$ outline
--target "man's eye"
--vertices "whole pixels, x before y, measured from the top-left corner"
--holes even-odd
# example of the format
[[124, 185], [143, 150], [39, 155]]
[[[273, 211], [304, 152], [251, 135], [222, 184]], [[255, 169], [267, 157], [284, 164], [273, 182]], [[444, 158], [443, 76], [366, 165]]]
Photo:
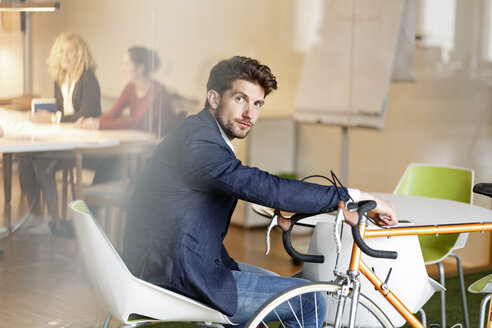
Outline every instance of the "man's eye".
[[236, 99], [237, 102], [241, 103], [245, 101], [244, 97], [242, 96], [237, 96]]
[[254, 104], [256, 108], [262, 108], [260, 107], [264, 104], [261, 102], [255, 102]]

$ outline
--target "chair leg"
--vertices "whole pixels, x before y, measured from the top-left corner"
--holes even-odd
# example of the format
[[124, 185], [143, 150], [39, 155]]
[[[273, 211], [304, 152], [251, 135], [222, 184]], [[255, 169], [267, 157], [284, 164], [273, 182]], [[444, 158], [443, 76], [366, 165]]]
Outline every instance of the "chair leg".
[[71, 169], [70, 169], [68, 173], [69, 173], [69, 180], [71, 188], [72, 198], [72, 200], [75, 200], [76, 198], [76, 194], [74, 178], [73, 168]]
[[102, 328], [108, 328], [112, 318], [112, 315], [109, 313], [106, 317], [104, 322]]
[[424, 310], [421, 308], [418, 312], [420, 313], [421, 319], [422, 320], [420, 320], [424, 327], [427, 327], [426, 315]]
[[[445, 294], [445, 290], [443, 290], [439, 293], [441, 293], [441, 327], [445, 328], [446, 326], [446, 307]], [[440, 283], [444, 288], [445, 286], [445, 272], [443, 264], [439, 261], [437, 264], [439, 268], [440, 282]]]
[[107, 205], [106, 207], [105, 205], [105, 222], [104, 226], [105, 228], [105, 232], [107, 236], [110, 236], [111, 226], [111, 219], [112, 215], [111, 210], [112, 210], [111, 206]]
[[118, 222], [116, 222], [116, 235], [115, 242], [116, 248], [120, 251], [124, 250], [123, 249], [123, 242], [124, 226], [126, 222], [126, 217], [123, 215], [125, 214], [121, 207], [118, 210], [119, 215], [118, 218]]
[[465, 287], [464, 278], [460, 257], [456, 254], [454, 253], [450, 253], [449, 255], [455, 258], [457, 262], [457, 267], [459, 278], [461, 294], [462, 301], [462, 305], [464, 320], [464, 327], [466, 328], [470, 328], [469, 320], [467, 303]]
[[487, 302], [490, 301], [491, 297], [491, 294], [488, 294], [482, 299], [480, 308], [479, 325], [478, 327], [481, 328], [486, 328], [485, 323], [486, 315], [488, 310], [487, 306]]
[[70, 169], [64, 168], [63, 167], [62, 174], [62, 218], [65, 219], [66, 219], [67, 213], [67, 201], [68, 203], [67, 194], [68, 174], [68, 170]]

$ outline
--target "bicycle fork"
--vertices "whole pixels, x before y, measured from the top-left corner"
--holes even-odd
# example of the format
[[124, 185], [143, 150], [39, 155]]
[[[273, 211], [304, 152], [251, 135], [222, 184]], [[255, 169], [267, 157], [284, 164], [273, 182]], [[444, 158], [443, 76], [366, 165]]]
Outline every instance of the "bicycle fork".
[[354, 283], [352, 294], [352, 302], [350, 310], [349, 323], [349, 328], [353, 328], [355, 324], [356, 314], [358, 306], [360, 291], [360, 282], [358, 278], [357, 278], [353, 280], [353, 285]]
[[342, 287], [339, 292], [339, 300], [338, 304], [334, 323], [333, 328], [341, 328], [344, 310], [345, 308], [347, 298], [351, 293], [352, 297], [350, 304], [349, 323], [348, 328], [354, 328], [357, 311], [360, 292], [361, 285], [359, 280], [354, 273], [349, 273], [349, 277], [346, 278], [346, 282], [341, 285]]

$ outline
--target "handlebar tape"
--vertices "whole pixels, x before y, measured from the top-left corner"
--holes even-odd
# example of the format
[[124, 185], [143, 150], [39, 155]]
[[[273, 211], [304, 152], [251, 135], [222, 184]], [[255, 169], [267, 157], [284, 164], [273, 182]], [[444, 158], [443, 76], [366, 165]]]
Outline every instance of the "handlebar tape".
[[484, 195], [490, 197], [492, 197], [492, 183], [479, 183], [475, 185], [473, 189], [473, 192]]
[[361, 251], [369, 256], [377, 258], [381, 258], [396, 259], [398, 256], [398, 252], [394, 251], [377, 250], [370, 247], [365, 243], [360, 234], [359, 225], [363, 216], [367, 212], [375, 208], [377, 204], [375, 201], [370, 200], [368, 201], [360, 201], [358, 204], [359, 207], [358, 210], [359, 219], [357, 225], [351, 227], [353, 238], [358, 247], [362, 250]]
[[[358, 211], [359, 219], [357, 225], [351, 227], [354, 241], [361, 250], [363, 252], [369, 256], [379, 258], [397, 259], [398, 253], [394, 251], [377, 250], [370, 247], [363, 240], [360, 235], [359, 225], [362, 218], [365, 213], [375, 208], [376, 206], [376, 202], [371, 200], [367, 201], [360, 201], [358, 204]], [[289, 255], [294, 259], [298, 261], [316, 263], [324, 263], [324, 256], [322, 255], [303, 254], [296, 251], [291, 242], [291, 232], [295, 224], [300, 220], [306, 217], [312, 216], [314, 214], [296, 214], [291, 217], [291, 224], [288, 230], [283, 232], [283, 241], [284, 247]]]
[[296, 222], [305, 217], [312, 216], [312, 214], [296, 214], [291, 217], [291, 224], [288, 230], [283, 232], [283, 241], [284, 247], [289, 255], [294, 259], [298, 261], [316, 263], [324, 263], [324, 255], [317, 255], [303, 254], [296, 251], [293, 246], [291, 242], [291, 237], [290, 239], [291, 232]]

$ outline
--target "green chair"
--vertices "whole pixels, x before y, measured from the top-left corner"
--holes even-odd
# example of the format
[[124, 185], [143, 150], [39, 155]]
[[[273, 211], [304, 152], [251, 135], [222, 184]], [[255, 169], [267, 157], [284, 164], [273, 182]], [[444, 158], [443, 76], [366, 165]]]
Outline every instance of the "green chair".
[[[407, 168], [405, 172], [394, 191], [394, 194], [411, 195], [439, 198], [468, 203], [472, 203], [473, 199], [472, 189], [474, 182], [474, 171], [470, 169], [439, 165], [411, 163]], [[465, 327], [469, 328], [469, 322], [465, 288], [460, 257], [452, 251], [465, 246], [468, 233], [463, 233], [459, 234], [449, 234], [437, 236], [427, 235], [423, 236], [419, 236], [419, 240], [424, 260], [426, 265], [437, 264], [439, 268], [440, 282], [443, 287], [445, 286], [445, 274], [442, 262], [446, 257], [451, 256], [456, 259], [461, 291]], [[445, 291], [441, 291], [441, 327], [446, 327], [446, 322]]]
[[487, 302], [491, 300], [492, 284], [492, 274], [490, 274], [476, 281], [469, 286], [468, 291], [472, 293], [484, 293], [487, 295], [481, 300], [480, 314], [479, 323], [478, 327], [480, 328], [485, 327], [485, 323], [487, 311]]

